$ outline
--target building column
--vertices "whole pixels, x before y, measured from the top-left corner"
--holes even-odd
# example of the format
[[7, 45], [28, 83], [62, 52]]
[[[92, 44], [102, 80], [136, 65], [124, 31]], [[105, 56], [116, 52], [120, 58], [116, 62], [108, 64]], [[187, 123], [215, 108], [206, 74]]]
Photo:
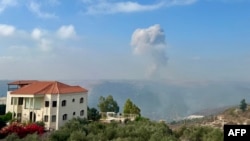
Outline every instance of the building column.
[[34, 117], [35, 115], [34, 110], [35, 104], [34, 106], [35, 102], [35, 97], [33, 97], [33, 102], [32, 115], [32, 122], [34, 121]]
[[59, 129], [59, 126], [61, 122], [60, 120], [61, 116], [60, 118], [61, 114], [60, 113], [60, 96], [61, 95], [57, 94], [57, 105], [56, 110], [57, 108], [56, 117], [56, 129], [55, 130]]
[[27, 106], [28, 110], [28, 118], [30, 122], [30, 114], [31, 102], [31, 98], [30, 97], [28, 98], [29, 104], [28, 106], [27, 104], [28, 108]]
[[12, 119], [14, 119], [14, 99], [15, 101], [14, 97], [11, 97], [12, 107]]

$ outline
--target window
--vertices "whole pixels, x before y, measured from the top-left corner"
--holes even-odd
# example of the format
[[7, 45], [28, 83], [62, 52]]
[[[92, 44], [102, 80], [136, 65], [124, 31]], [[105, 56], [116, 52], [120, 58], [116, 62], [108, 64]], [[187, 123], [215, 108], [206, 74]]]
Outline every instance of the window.
[[72, 99], [72, 102], [75, 102], [75, 99]]
[[48, 122], [48, 115], [45, 115], [44, 118], [44, 122]]
[[62, 106], [66, 106], [66, 100], [63, 100], [62, 102]]
[[56, 122], [56, 115], [52, 115], [52, 122]]
[[73, 115], [75, 115], [75, 112], [73, 112]]
[[18, 105], [23, 105], [23, 98], [18, 98]]
[[16, 99], [15, 97], [11, 97], [11, 105], [16, 105], [17, 100]]
[[57, 107], [57, 101], [53, 101], [52, 106], [53, 107]]
[[80, 116], [83, 116], [84, 114], [84, 110], [81, 110], [80, 112]]
[[84, 98], [82, 98], [84, 97], [80, 98], [80, 103], [83, 103], [84, 102]]
[[49, 107], [49, 101], [45, 101], [45, 107]]
[[63, 116], [63, 120], [67, 120], [67, 114], [64, 114]]

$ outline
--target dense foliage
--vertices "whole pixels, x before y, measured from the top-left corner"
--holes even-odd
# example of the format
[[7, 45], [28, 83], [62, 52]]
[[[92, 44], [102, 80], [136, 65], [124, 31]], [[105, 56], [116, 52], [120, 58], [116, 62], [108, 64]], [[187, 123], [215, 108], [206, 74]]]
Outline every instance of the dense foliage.
[[[107, 140], [114, 141], [167, 141], [223, 141], [223, 134], [220, 129], [204, 126], [184, 126], [175, 130], [171, 130], [168, 125], [163, 122], [155, 122], [143, 117], [139, 117], [134, 121], [129, 121], [125, 123], [118, 123], [114, 122], [112, 123], [90, 122], [87, 120], [79, 118], [74, 118], [68, 122], [58, 130], [51, 132], [49, 136], [39, 136], [39, 134], [35, 134], [34, 130], [32, 130], [24, 138], [20, 138], [20, 132], [13, 132], [6, 137], [6, 141], [28, 141], [32, 140], [37, 141], [109, 141]], [[19, 125], [15, 130], [21, 131]], [[25, 130], [21, 132], [26, 132]]]
[[119, 111], [119, 107], [117, 103], [113, 98], [114, 97], [110, 95], [106, 97], [106, 98], [102, 96], [99, 98], [99, 102], [98, 106], [100, 111], [103, 112], [113, 112], [118, 113]]
[[89, 108], [88, 106], [88, 120], [97, 121], [101, 118], [101, 116], [99, 112], [96, 108]]
[[183, 127], [179, 129], [174, 131], [170, 129], [168, 125], [163, 122], [157, 122], [151, 121], [145, 118], [139, 117], [134, 121], [130, 121], [124, 124], [114, 122], [112, 123], [90, 122], [86, 120], [78, 118], [73, 119], [67, 123], [57, 131], [53, 132], [50, 136], [48, 140], [53, 141], [106, 141], [110, 140], [115, 141], [132, 141], [130, 140], [137, 141], [223, 141], [223, 134], [221, 130], [216, 128], [201, 126], [197, 126]]
[[190, 127], [183, 126], [177, 131], [176, 132], [176, 137], [177, 137], [182, 141], [182, 140], [187, 141], [223, 141], [223, 133], [220, 129], [216, 128], [214, 128], [206, 126], [188, 126]]
[[173, 140], [173, 141], [177, 140], [173, 133], [165, 123], [162, 123], [152, 122], [148, 120], [141, 120], [133, 122], [128, 122], [125, 124], [115, 123], [104, 123], [96, 122], [88, 123], [88, 122], [81, 119], [73, 119], [64, 126], [57, 131], [51, 134], [50, 139], [52, 141], [66, 141], [73, 140], [77, 141], [86, 140], [90, 140], [96, 141], [94, 140], [103, 141], [111, 140], [116, 141], [132, 141], [130, 140], [137, 141], [144, 141], [149, 140], [153, 141], [166, 140]]
[[133, 103], [130, 99], [127, 99], [124, 105], [123, 110], [124, 108], [123, 113], [126, 114], [135, 114], [140, 115], [141, 110], [140, 109], [140, 108]]
[[9, 112], [4, 115], [0, 115], [0, 121], [6, 122], [12, 119], [12, 114], [13, 113]]

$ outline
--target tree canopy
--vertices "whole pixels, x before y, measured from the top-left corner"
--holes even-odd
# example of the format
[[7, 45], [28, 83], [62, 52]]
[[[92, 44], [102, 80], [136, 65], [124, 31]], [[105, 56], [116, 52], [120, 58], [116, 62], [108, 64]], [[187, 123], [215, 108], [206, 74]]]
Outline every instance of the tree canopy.
[[96, 108], [89, 108], [88, 106], [88, 120], [98, 121], [101, 117], [100, 113], [99, 112]]
[[107, 96], [106, 98], [102, 96], [99, 98], [99, 102], [98, 106], [100, 111], [103, 112], [113, 112], [118, 113], [119, 111], [119, 107], [117, 103], [113, 98], [111, 95]]
[[123, 110], [124, 108], [123, 113], [126, 114], [136, 114], [140, 115], [141, 110], [140, 109], [140, 108], [133, 103], [130, 99], [127, 99], [124, 105], [124, 106]]

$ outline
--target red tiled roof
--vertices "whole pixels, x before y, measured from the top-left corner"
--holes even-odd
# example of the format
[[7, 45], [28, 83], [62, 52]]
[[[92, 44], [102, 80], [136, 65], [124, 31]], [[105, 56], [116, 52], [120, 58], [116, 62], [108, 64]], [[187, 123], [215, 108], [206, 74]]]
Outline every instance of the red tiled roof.
[[21, 88], [11, 92], [11, 94], [57, 94], [74, 93], [83, 92], [87, 92], [88, 90], [79, 86], [72, 86], [56, 81], [34, 81], [34, 82]]
[[8, 85], [17, 85], [30, 84], [35, 82], [39, 82], [36, 80], [18, 80], [20, 81], [16, 81], [8, 83]]

